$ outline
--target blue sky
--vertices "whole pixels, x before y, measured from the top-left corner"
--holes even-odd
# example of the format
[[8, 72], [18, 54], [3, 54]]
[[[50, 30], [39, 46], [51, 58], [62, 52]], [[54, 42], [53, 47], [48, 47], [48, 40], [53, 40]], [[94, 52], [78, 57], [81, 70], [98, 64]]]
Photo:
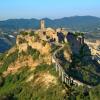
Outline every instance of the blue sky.
[[2, 20], [12, 18], [39, 18], [39, 19], [44, 17], [48, 17], [53, 19], [58, 18], [71, 16], [75, 16], [77, 15], [81, 16], [86, 15], [90, 15], [100, 17], [100, 0], [0, 0], [0, 20]]

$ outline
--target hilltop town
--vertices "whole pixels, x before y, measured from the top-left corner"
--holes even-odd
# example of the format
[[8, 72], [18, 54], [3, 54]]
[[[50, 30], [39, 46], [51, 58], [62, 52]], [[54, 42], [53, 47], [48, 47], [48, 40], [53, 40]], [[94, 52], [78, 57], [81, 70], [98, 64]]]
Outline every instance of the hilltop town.
[[[100, 96], [95, 97], [95, 95], [91, 96], [95, 91], [99, 91], [98, 89], [94, 90], [99, 87], [100, 87], [100, 53], [99, 45], [100, 41], [99, 40], [94, 43], [91, 42], [86, 39], [85, 38], [84, 33], [80, 32], [74, 32], [68, 31], [64, 28], [60, 28], [54, 29], [50, 27], [46, 28], [45, 21], [41, 19], [40, 24], [40, 29], [34, 30], [20, 30], [20, 31], [16, 38], [16, 44], [9, 50], [3, 54], [0, 55], [0, 96], [1, 100], [13, 100], [17, 99], [22, 100], [24, 97], [24, 100], [48, 100], [61, 100], [77, 100], [81, 98], [82, 95], [84, 99], [89, 98], [91, 98], [86, 100], [93, 100], [92, 97], [96, 98]], [[93, 45], [96, 44], [95, 46]]]

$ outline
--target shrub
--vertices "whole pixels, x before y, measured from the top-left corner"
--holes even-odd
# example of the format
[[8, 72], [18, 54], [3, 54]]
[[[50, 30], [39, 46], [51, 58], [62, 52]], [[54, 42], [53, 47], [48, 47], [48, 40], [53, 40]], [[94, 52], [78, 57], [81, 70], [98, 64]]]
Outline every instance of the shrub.
[[32, 56], [33, 60], [35, 60], [39, 58], [40, 52], [35, 49], [33, 49], [30, 45], [28, 48], [28, 54]]
[[28, 34], [31, 36], [34, 36], [35, 32], [34, 34], [34, 31], [32, 31]]
[[24, 36], [30, 34], [28, 32], [22, 31], [19, 33]]
[[19, 44], [26, 43], [28, 42], [24, 39], [20, 38], [19, 38]]

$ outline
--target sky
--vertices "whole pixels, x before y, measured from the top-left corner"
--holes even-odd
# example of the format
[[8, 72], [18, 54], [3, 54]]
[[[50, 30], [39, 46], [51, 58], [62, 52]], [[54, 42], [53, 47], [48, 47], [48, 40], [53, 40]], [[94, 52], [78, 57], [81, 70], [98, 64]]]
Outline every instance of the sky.
[[83, 16], [88, 15], [100, 17], [100, 0], [0, 0], [0, 20], [10, 19], [13, 18], [13, 19], [16, 18], [24, 18], [26, 19], [35, 18], [39, 19], [47, 17], [52, 19], [63, 18], [61, 17], [77, 16]]

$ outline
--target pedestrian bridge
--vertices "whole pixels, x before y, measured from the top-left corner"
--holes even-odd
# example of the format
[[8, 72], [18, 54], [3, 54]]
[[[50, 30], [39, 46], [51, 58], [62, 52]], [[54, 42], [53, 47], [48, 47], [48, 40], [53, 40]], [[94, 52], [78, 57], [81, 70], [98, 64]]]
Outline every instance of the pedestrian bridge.
[[[81, 86], [86, 85], [82, 82], [80, 82], [80, 81], [75, 79], [67, 74], [66, 73], [62, 66], [60, 65], [58, 59], [56, 58], [56, 54], [62, 49], [64, 48], [62, 46], [61, 48], [55, 51], [52, 57], [52, 63], [55, 64], [55, 68], [56, 72], [60, 73], [59, 74], [59, 78], [60, 77], [62, 82], [70, 86], [73, 85], [77, 86]], [[92, 87], [88, 85], [87, 85], [90, 89]]]

